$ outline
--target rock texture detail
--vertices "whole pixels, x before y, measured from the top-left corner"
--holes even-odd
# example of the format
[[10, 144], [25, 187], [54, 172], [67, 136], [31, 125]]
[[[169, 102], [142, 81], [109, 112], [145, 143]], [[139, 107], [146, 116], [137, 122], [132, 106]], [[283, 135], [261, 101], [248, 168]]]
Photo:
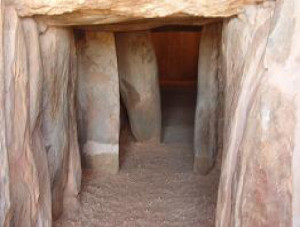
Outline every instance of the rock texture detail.
[[31, 141], [33, 153], [33, 157], [35, 162], [38, 177], [39, 191], [38, 207], [39, 211], [37, 218], [37, 226], [51, 226], [52, 215], [51, 212], [51, 196], [49, 172], [47, 160], [47, 155], [42, 136], [42, 132], [41, 128], [42, 120], [40, 116], [42, 112], [42, 97], [43, 75], [43, 69], [40, 49], [39, 34], [38, 27], [36, 23], [33, 19], [29, 18], [22, 21], [26, 46], [28, 61], [29, 83], [29, 87], [30, 125]]
[[300, 18], [298, 13], [300, 9], [300, 3], [295, 0], [279, 0], [273, 3], [248, 8], [245, 14], [238, 18], [232, 19], [224, 23], [223, 38], [223, 60], [222, 71], [226, 79], [225, 102], [225, 141], [222, 170], [219, 191], [216, 226], [299, 226], [299, 179], [298, 175], [299, 149], [299, 70], [300, 66], [299, 59], [300, 47], [296, 40], [300, 38]]
[[6, 135], [6, 110], [5, 106], [6, 98], [5, 79], [4, 62], [5, 57], [4, 54], [4, 48], [3, 44], [4, 40], [4, 4], [2, 0], [0, 2], [0, 196], [0, 226], [8, 227], [11, 216], [10, 210], [11, 206], [10, 185], [9, 168], [8, 155], [8, 151]]
[[[1, 104], [1, 110], [5, 111], [5, 120], [1, 125], [1, 129], [6, 133], [2, 135], [3, 141], [3, 150], [1, 147], [1, 154], [8, 153], [8, 167], [5, 162], [7, 160], [5, 156], [1, 160], [4, 164], [4, 169], [6, 176], [5, 183], [1, 186], [1, 190], [4, 190], [0, 197], [1, 207], [5, 213], [1, 214], [1, 225], [6, 226], [14, 225], [17, 226], [51, 226], [52, 222], [50, 184], [46, 153], [42, 142], [41, 125], [40, 115], [42, 110], [41, 105], [42, 98], [41, 91], [41, 85], [43, 77], [43, 72], [41, 63], [39, 37], [36, 23], [31, 19], [22, 20], [17, 17], [16, 11], [9, 7], [5, 9], [4, 42], [4, 68], [4, 77], [0, 86], [5, 86], [5, 92], [1, 98], [5, 98]], [[10, 189], [10, 194], [8, 194], [8, 185]]]
[[113, 33], [94, 32], [78, 33], [79, 63], [79, 93], [80, 115], [80, 141], [83, 147], [84, 162], [85, 166], [91, 168], [112, 173], [117, 173], [119, 166], [119, 141], [120, 119], [120, 106], [119, 83], [117, 64], [117, 59], [114, 35]]
[[80, 186], [81, 171], [78, 146], [76, 138], [77, 134], [73, 127], [77, 128], [73, 109], [75, 100], [74, 94], [75, 90], [75, 82], [77, 75], [76, 70], [76, 61], [74, 49], [75, 47], [73, 32], [70, 30], [62, 28], [48, 28], [41, 36], [41, 48], [44, 72], [43, 91], [43, 121], [42, 126], [43, 132], [43, 136], [48, 157], [48, 162], [52, 193], [52, 211], [54, 220], [63, 212], [63, 207], [65, 188], [69, 190], [71, 185], [74, 187], [73, 192], [78, 193]]
[[[0, 61], [2, 65], [0, 73], [1, 77], [0, 95], [1, 101], [0, 121], [1, 125], [1, 159], [0, 184], [1, 188], [0, 207], [0, 226], [52, 226], [52, 217], [57, 218], [62, 212], [64, 198], [77, 196], [80, 188], [81, 176], [81, 170], [79, 152], [77, 140], [77, 129], [75, 109], [75, 87], [77, 75], [75, 47], [72, 32], [65, 29], [50, 29], [40, 37], [41, 29], [32, 18], [20, 19], [13, 7], [5, 7], [5, 23], [1, 30], [5, 35], [1, 36], [2, 41], [0, 50], [1, 56]], [[4, 9], [1, 4], [1, 25]]]
[[198, 70], [198, 91], [195, 121], [194, 144], [194, 153], [195, 151], [194, 167], [195, 171], [206, 174], [212, 169], [217, 154], [218, 146], [218, 103], [218, 65], [219, 45], [220, 47], [222, 25], [217, 23], [217, 24], [208, 25], [204, 26], [201, 36]]
[[120, 33], [116, 35], [118, 62], [120, 81], [120, 92], [128, 113], [130, 123], [132, 132], [137, 141], [160, 141], [161, 133], [161, 116], [160, 95], [158, 79], [158, 71], [156, 57], [149, 32], [139, 32], [135, 33]]
[[[251, 180], [255, 179], [249, 175], [249, 172], [245, 172], [246, 163], [241, 162], [243, 158], [243, 149], [242, 145], [243, 136], [247, 126], [247, 119], [251, 105], [253, 105], [252, 100], [255, 95], [261, 79], [262, 69], [261, 61], [266, 47], [269, 33], [273, 8], [251, 7], [247, 9], [245, 14], [241, 18], [237, 18], [224, 22], [223, 29], [222, 52], [222, 73], [225, 78], [225, 98], [224, 147], [222, 163], [222, 169], [219, 190], [216, 226], [228, 226], [241, 225], [241, 219], [238, 215], [240, 211], [240, 206], [242, 199], [241, 194], [244, 184], [243, 179]], [[244, 157], [250, 160], [256, 158], [255, 153]], [[250, 200], [254, 200], [253, 196]], [[257, 214], [256, 211], [253, 215]], [[248, 226], [245, 222], [244, 225]]]
[[92, 1], [88, 0], [73, 1], [65, 0], [41, 0], [37, 1], [27, 0], [6, 0], [6, 4], [14, 5], [18, 11], [20, 16], [29, 16], [44, 15], [43, 19], [52, 24], [53, 25], [73, 25], [104, 24], [111, 24], [153, 18], [160, 18], [177, 20], [183, 18], [191, 17], [195, 18], [212, 17], [229, 17], [235, 15], [242, 10], [245, 5], [264, 1], [262, 0], [212, 0], [208, 1], [196, 0], [178, 0], [174, 1], [164, 0], [96, 0]]

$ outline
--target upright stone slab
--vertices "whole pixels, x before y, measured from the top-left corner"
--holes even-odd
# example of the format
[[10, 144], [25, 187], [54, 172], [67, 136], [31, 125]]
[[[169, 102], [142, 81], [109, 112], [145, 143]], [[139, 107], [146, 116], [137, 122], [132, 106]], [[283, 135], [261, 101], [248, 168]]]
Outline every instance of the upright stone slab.
[[5, 109], [6, 109], [5, 105], [6, 99], [5, 82], [4, 59], [4, 50], [3, 46], [4, 38], [4, 1], [0, 0], [0, 196], [0, 226], [7, 227], [9, 226], [11, 215], [10, 210], [11, 206], [10, 185], [10, 178], [8, 156], [8, 152], [6, 134], [6, 126]]
[[77, 95], [76, 95], [78, 83], [78, 64], [77, 53], [74, 36], [74, 32], [71, 32], [70, 41], [70, 59], [68, 93], [68, 103], [69, 109], [68, 113], [69, 135], [69, 155], [68, 172], [67, 183], [64, 189], [64, 204], [66, 204], [64, 211], [69, 210], [67, 211], [73, 212], [68, 206], [69, 202], [73, 203], [77, 198], [80, 191], [81, 185], [81, 181], [82, 173], [80, 152], [79, 145], [78, 137], [77, 108]]
[[[259, 119], [260, 113], [250, 118], [249, 111], [253, 104], [254, 98], [257, 93], [257, 88], [260, 87], [263, 67], [262, 62], [268, 39], [273, 11], [272, 7], [254, 6], [246, 9], [245, 13], [239, 17], [225, 21], [223, 25], [222, 46], [222, 75], [224, 76], [225, 86], [224, 147], [222, 161], [222, 170], [220, 179], [218, 199], [216, 219], [216, 226], [262, 226], [258, 223], [252, 225], [264, 215], [266, 210], [262, 207], [253, 213], [253, 223], [244, 222], [245, 219], [240, 216], [242, 210], [241, 205], [242, 200], [250, 199], [249, 203], [244, 203], [243, 207], [247, 210], [252, 202], [256, 200], [255, 196], [242, 196], [243, 187], [255, 178], [250, 172], [246, 171], [245, 167], [255, 168], [258, 174], [261, 168], [262, 178], [265, 173], [266, 165], [254, 166], [250, 167], [247, 163], [252, 160], [256, 160], [257, 152], [264, 152], [258, 143], [254, 142], [255, 138], [260, 138], [262, 132], [258, 129], [251, 132], [253, 137], [249, 138], [249, 142], [253, 141], [253, 148], [250, 152], [245, 153], [245, 147], [242, 145], [247, 128], [255, 128], [255, 118]], [[260, 193], [260, 188], [263, 188], [271, 178], [265, 178], [266, 181], [253, 189]], [[249, 217], [250, 213], [245, 215]], [[275, 218], [272, 214], [270, 217]], [[255, 176], [260, 178], [259, 175]]]
[[30, 131], [33, 155], [33, 156], [38, 174], [39, 188], [39, 202], [38, 204], [39, 208], [37, 216], [37, 226], [51, 226], [52, 217], [51, 206], [51, 192], [50, 181], [46, 150], [44, 144], [41, 127], [42, 121], [41, 114], [42, 116], [42, 98], [43, 78], [44, 78], [39, 39], [39, 30], [36, 22], [31, 18], [22, 19], [22, 24], [24, 32], [25, 42], [27, 51], [28, 59], [29, 82], [30, 106]]
[[218, 142], [217, 138], [218, 134], [218, 80], [218, 59], [222, 25], [218, 23], [204, 26], [201, 36], [199, 57], [198, 74], [198, 87], [197, 102], [195, 120], [194, 145], [194, 151], [195, 155], [194, 162], [194, 170], [203, 174], [207, 174], [213, 167], [216, 157], [218, 146]]
[[216, 226], [300, 226], [300, 182], [299, 177], [300, 143], [300, 120], [299, 116], [300, 96], [300, 79], [299, 75], [300, 61], [300, 47], [299, 43], [300, 31], [300, 2], [296, 0], [279, 0], [275, 2], [270, 1], [263, 5], [257, 5], [246, 9], [243, 15], [229, 20], [224, 23], [222, 55], [223, 55], [223, 74], [226, 78], [225, 105], [226, 109], [225, 116], [225, 139], [222, 168], [219, 190], [216, 220]]
[[118, 62], [120, 81], [120, 89], [122, 98], [127, 109], [128, 114], [132, 131], [137, 141], [160, 141], [161, 133], [161, 115], [160, 96], [158, 78], [158, 71], [156, 57], [149, 32], [135, 32], [133, 33], [120, 33], [116, 35]]
[[88, 32], [78, 34], [79, 64], [79, 88], [78, 92], [80, 109], [80, 138], [83, 149], [83, 159], [85, 167], [105, 172], [113, 173], [117, 173], [119, 168], [119, 141], [120, 119], [120, 105], [119, 84], [114, 33]]
[[[42, 99], [41, 90], [41, 81], [43, 77], [42, 66], [40, 56], [40, 48], [37, 28], [35, 22], [29, 19], [25, 20], [20, 19], [13, 8], [7, 7], [5, 10], [4, 42], [5, 86], [5, 122], [0, 128], [6, 128], [5, 136], [8, 154], [9, 168], [9, 173], [7, 183], [11, 183], [10, 190], [11, 201], [9, 223], [18, 226], [52, 226], [51, 207], [51, 201], [50, 186], [47, 159], [42, 141], [40, 130], [41, 103]], [[5, 151], [5, 148], [0, 152]]]
[[56, 219], [60, 216], [63, 210], [64, 200], [64, 196], [73, 194], [74, 197], [79, 192], [81, 173], [79, 151], [77, 141], [76, 124], [75, 108], [74, 104], [75, 100], [74, 94], [75, 90], [74, 80], [76, 82], [76, 66], [74, 63], [74, 51], [75, 46], [73, 33], [70, 29], [49, 27], [40, 37], [44, 72], [43, 91], [43, 99], [42, 132], [47, 153], [52, 193], [52, 208], [53, 218]]

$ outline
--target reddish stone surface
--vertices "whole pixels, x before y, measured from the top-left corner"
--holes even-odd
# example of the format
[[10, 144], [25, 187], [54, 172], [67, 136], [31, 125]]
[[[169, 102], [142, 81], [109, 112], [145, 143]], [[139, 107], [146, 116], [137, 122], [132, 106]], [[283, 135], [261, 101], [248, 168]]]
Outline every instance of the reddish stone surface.
[[297, 1], [289, 0], [283, 0], [272, 3], [248, 8], [245, 14], [224, 23], [223, 38], [223, 57], [222, 72], [226, 79], [225, 101], [225, 142], [221, 175], [216, 222], [216, 226], [299, 226], [298, 194], [297, 167], [299, 149], [297, 145], [299, 140], [298, 114], [299, 98], [299, 61], [299, 44], [295, 44], [299, 36], [300, 28], [299, 11], [300, 5]]

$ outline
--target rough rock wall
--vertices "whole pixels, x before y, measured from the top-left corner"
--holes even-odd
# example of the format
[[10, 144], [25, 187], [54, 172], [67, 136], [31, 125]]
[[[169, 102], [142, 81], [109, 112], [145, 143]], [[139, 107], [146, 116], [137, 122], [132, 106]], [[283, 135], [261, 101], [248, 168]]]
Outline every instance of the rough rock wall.
[[68, 114], [68, 122], [69, 126], [68, 130], [69, 140], [69, 155], [67, 183], [64, 189], [64, 202], [75, 197], [79, 194], [81, 187], [81, 178], [82, 174], [81, 165], [81, 159], [79, 146], [78, 125], [77, 121], [78, 107], [77, 99], [78, 83], [78, 59], [76, 45], [73, 31], [68, 30], [69, 35], [70, 49], [69, 75], [68, 90], [68, 97], [67, 97], [69, 109]]
[[75, 100], [74, 93], [77, 74], [76, 69], [75, 44], [72, 30], [61, 28], [49, 28], [43, 32], [40, 38], [41, 42], [41, 49], [43, 64], [44, 75], [43, 90], [43, 112], [42, 117], [43, 121], [42, 126], [42, 132], [47, 153], [52, 193], [52, 211], [54, 219], [58, 218], [63, 209], [64, 193], [65, 188], [72, 191], [75, 195], [79, 192], [81, 173], [79, 151], [77, 141], [77, 132], [73, 129], [77, 128], [76, 118], [74, 115], [74, 109]]
[[51, 216], [51, 197], [49, 173], [48, 167], [46, 150], [43, 141], [41, 128], [42, 120], [40, 116], [42, 111], [42, 98], [43, 76], [43, 68], [40, 50], [39, 33], [36, 22], [32, 19], [25, 19], [22, 21], [28, 59], [29, 85], [29, 99], [30, 123], [31, 143], [33, 152], [33, 156], [38, 174], [39, 191], [39, 204], [38, 204], [40, 211], [38, 214], [37, 226], [50, 226]]
[[79, 52], [79, 88], [78, 92], [79, 96], [80, 116], [80, 139], [83, 149], [83, 160], [86, 167], [113, 173], [117, 173], [119, 168], [119, 141], [120, 119], [120, 105], [119, 82], [116, 51], [114, 34], [102, 32], [83, 32], [77, 35], [79, 36], [77, 44]]
[[160, 94], [158, 78], [158, 70], [155, 52], [151, 40], [150, 32], [136, 32], [134, 33], [120, 33], [116, 35], [117, 50], [119, 74], [120, 76], [120, 92], [128, 113], [131, 129], [137, 141], [155, 141], [160, 142], [161, 136], [161, 117]]
[[6, 100], [5, 93], [6, 95], [5, 82], [4, 59], [4, 48], [3, 44], [4, 40], [4, 4], [2, 0], [0, 2], [0, 196], [0, 226], [6, 227], [9, 226], [10, 216], [11, 201], [10, 190], [9, 165], [8, 158], [8, 151], [6, 135], [6, 127], [5, 104]]
[[212, 168], [216, 158], [218, 147], [218, 112], [217, 112], [219, 103], [218, 102], [219, 87], [218, 82], [219, 52], [222, 30], [222, 24], [218, 23], [204, 26], [200, 42], [200, 48], [198, 70], [198, 89], [196, 111], [195, 121], [194, 144], [195, 159], [194, 160], [194, 170], [206, 175]]
[[238, 181], [237, 177], [244, 177], [239, 180], [248, 179], [244, 172], [237, 176], [241, 164], [239, 158], [242, 157], [241, 145], [245, 130], [250, 106], [252, 105], [252, 100], [261, 79], [261, 74], [256, 73], [261, 69], [261, 60], [265, 50], [270, 28], [272, 14], [273, 10], [269, 8], [257, 7], [252, 7], [247, 9], [245, 14], [240, 17], [224, 22], [223, 29], [222, 52], [223, 58], [222, 69], [222, 73], [225, 78], [225, 116], [224, 147], [222, 163], [222, 169], [219, 190], [217, 213], [217, 226], [238, 226], [240, 218], [236, 218], [235, 213], [239, 212], [239, 209], [235, 210], [239, 205], [235, 206], [230, 204], [237, 200], [239, 203], [242, 198], [238, 193], [238, 186], [242, 190], [243, 181]]
[[216, 226], [299, 226], [299, 220], [299, 143], [300, 139], [299, 116], [299, 87], [300, 81], [299, 72], [300, 64], [299, 59], [300, 47], [298, 42], [300, 35], [300, 2], [296, 0], [280, 0], [259, 6], [254, 6], [247, 9], [244, 14], [239, 17], [225, 22], [223, 33], [223, 63], [222, 67], [225, 78], [225, 130], [224, 139], [225, 143], [217, 209]]
[[17, 226], [34, 226], [36, 225], [51, 226], [51, 203], [49, 175], [45, 150], [42, 144], [40, 129], [41, 122], [37, 116], [41, 111], [40, 105], [41, 99], [41, 91], [39, 86], [42, 75], [42, 70], [40, 62], [38, 33], [35, 22], [31, 20], [20, 20], [13, 8], [6, 8], [5, 13], [4, 39], [5, 89], [5, 106], [0, 107], [5, 109], [6, 113], [5, 119], [6, 137], [9, 165], [9, 171], [11, 214], [10, 224]]
[[[51, 39], [45, 44], [40, 36], [41, 29], [33, 19], [20, 19], [13, 8], [7, 7], [5, 11], [5, 22], [3, 28], [1, 25], [2, 39], [0, 51], [1, 55], [0, 59], [2, 64], [0, 92], [1, 102], [0, 120], [1, 124], [1, 149], [0, 188], [1, 192], [0, 201], [0, 226], [52, 226], [52, 201], [51, 188], [52, 188], [55, 218], [60, 214], [61, 209], [63, 198], [57, 195], [63, 193], [67, 196], [77, 196], [80, 187], [81, 175], [79, 152], [77, 146], [75, 112], [74, 99], [76, 73], [74, 72], [76, 59], [75, 50], [65, 52], [61, 49], [55, 48]], [[61, 138], [50, 137], [45, 130], [47, 126], [58, 124], [56, 117], [62, 101], [67, 108], [68, 112], [63, 119], [73, 127], [67, 127], [66, 134]], [[49, 91], [49, 78], [55, 78], [68, 77], [67, 85], [61, 88], [61, 84], [55, 83]], [[73, 53], [72, 64], [67, 64], [62, 67], [70, 73], [61, 74], [60, 62], [66, 61]], [[59, 149], [60, 140], [68, 141], [65, 150]], [[63, 61], [55, 62], [58, 52], [62, 53]], [[68, 42], [72, 43], [72, 35], [69, 31]], [[52, 97], [53, 105], [49, 105], [47, 100]], [[5, 8], [1, 4], [1, 19]], [[61, 98], [60, 93], [67, 92], [67, 96]], [[51, 55], [42, 51], [51, 51]], [[62, 184], [58, 181], [62, 178], [64, 179]], [[63, 162], [66, 166], [58, 166]], [[70, 138], [76, 139], [70, 142]]]

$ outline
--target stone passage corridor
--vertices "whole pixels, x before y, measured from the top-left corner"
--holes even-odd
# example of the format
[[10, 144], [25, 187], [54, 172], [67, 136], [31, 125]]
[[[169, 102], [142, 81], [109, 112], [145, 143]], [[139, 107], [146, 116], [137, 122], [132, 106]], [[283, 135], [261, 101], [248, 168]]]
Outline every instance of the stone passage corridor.
[[73, 215], [65, 214], [56, 222], [55, 226], [138, 226], [151, 226], [155, 227], [162, 226], [202, 226], [207, 227], [214, 226], [214, 218], [216, 205], [219, 168], [215, 168], [208, 176], [193, 173], [193, 152], [192, 148], [193, 124], [193, 109], [195, 105], [194, 94], [190, 91], [177, 91], [173, 89], [162, 89], [162, 109], [163, 143], [158, 145], [154, 144], [141, 144], [133, 142], [128, 128], [122, 130], [120, 149], [121, 153], [121, 166], [120, 173], [116, 175], [103, 174], [84, 171], [81, 196], [81, 204], [77, 212], [69, 212]]
[[[107, 226], [178, 227], [204, 226], [231, 227], [300, 226], [300, 0], [65, 0], [0, 0], [0, 227], [54, 227], [58, 226], [103, 227]], [[179, 86], [196, 88], [197, 100], [191, 89], [178, 91]]]

